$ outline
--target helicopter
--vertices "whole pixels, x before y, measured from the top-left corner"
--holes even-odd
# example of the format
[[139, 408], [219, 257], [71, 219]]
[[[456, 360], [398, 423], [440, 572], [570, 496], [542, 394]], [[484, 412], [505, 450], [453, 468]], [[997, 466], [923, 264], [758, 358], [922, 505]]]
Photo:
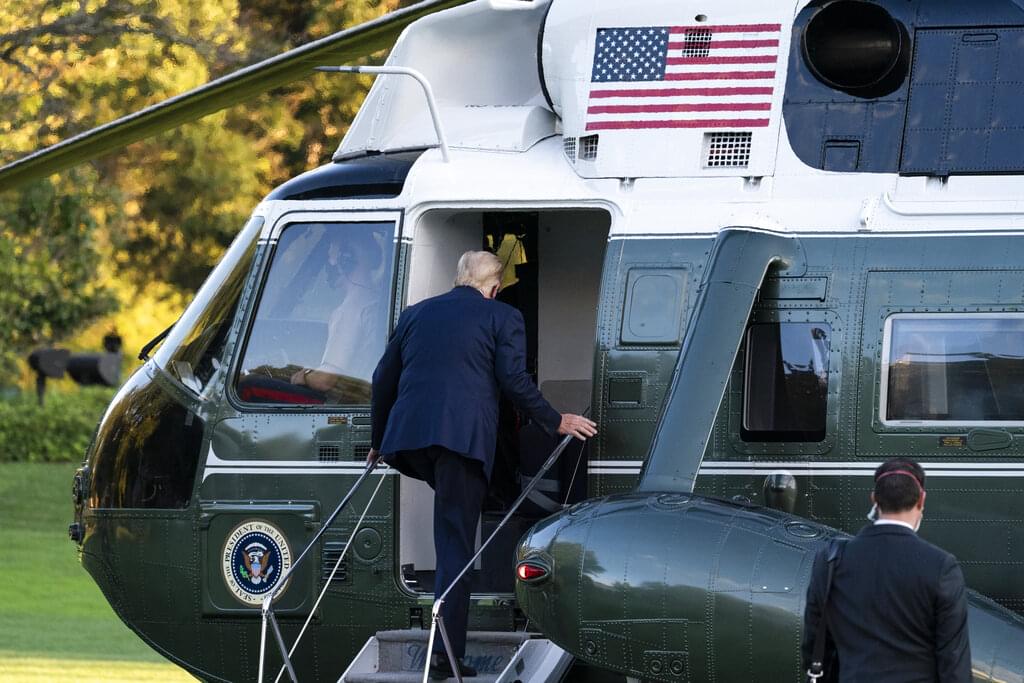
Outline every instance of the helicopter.
[[[801, 681], [802, 610], [813, 557], [830, 539], [863, 526], [873, 469], [888, 456], [912, 456], [928, 471], [928, 507], [921, 535], [957, 555], [971, 590], [969, 621], [975, 681], [1024, 681], [1024, 505], [1024, 271], [1021, 267], [1024, 109], [1017, 75], [1024, 64], [1024, 7], [1012, 0], [801, 0], [791, 3], [570, 0], [480, 0], [422, 3], [280, 56], [0, 169], [0, 184], [8, 186], [78, 161], [367, 51], [398, 35], [385, 65], [330, 163], [285, 182], [262, 201], [179, 320], [112, 400], [74, 482], [72, 537], [89, 572], [123, 621], [157, 652], [204, 680], [254, 680], [281, 661], [260, 667], [260, 604], [270, 594], [285, 638], [306, 637], [292, 659], [299, 679], [337, 679], [381, 631], [428, 628], [435, 557], [424, 522], [433, 504], [428, 487], [376, 469], [333, 526], [324, 520], [362, 475], [370, 443], [370, 373], [402, 308], [448, 289], [460, 253], [490, 247], [508, 263], [503, 298], [525, 314], [530, 369], [556, 409], [581, 413], [589, 405], [600, 435], [565, 453], [542, 495], [503, 529], [519, 466], [545, 458], [552, 444], [513, 417], [503, 421], [498, 471], [481, 522], [481, 537], [496, 537], [475, 568], [471, 628], [492, 633], [538, 632], [574, 658], [570, 675], [586, 680]], [[356, 290], [382, 312], [352, 316], [343, 305]], [[311, 367], [328, 376], [319, 388], [300, 387], [292, 378]], [[326, 348], [332, 327], [350, 329], [345, 346]], [[312, 538], [311, 563], [289, 571]]]

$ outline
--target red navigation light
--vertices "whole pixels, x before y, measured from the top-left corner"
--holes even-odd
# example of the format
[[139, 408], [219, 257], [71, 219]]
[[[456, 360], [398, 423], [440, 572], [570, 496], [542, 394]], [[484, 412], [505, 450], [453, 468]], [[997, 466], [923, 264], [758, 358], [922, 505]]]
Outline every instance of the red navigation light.
[[547, 576], [548, 572], [547, 568], [539, 564], [527, 561], [521, 563], [517, 566], [516, 573], [518, 578], [523, 581], [535, 581], [543, 578]]

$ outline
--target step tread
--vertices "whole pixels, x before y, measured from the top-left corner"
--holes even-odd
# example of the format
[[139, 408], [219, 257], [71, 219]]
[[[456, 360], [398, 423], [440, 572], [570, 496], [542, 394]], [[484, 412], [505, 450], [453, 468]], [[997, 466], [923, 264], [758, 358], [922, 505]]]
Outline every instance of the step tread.
[[[422, 672], [417, 673], [411, 672], [379, 672], [375, 673], [352, 673], [345, 679], [345, 683], [422, 683]], [[493, 683], [498, 679], [497, 675], [491, 674], [487, 675], [481, 675], [471, 678], [463, 678], [468, 683]], [[451, 677], [448, 681], [455, 681]]]
[[[541, 634], [526, 632], [508, 632], [470, 631], [467, 635], [467, 643], [484, 643], [518, 645], [528, 640], [539, 637]], [[376, 636], [379, 642], [427, 642], [429, 638], [429, 629], [406, 629], [404, 630], [393, 630], [376, 632]]]

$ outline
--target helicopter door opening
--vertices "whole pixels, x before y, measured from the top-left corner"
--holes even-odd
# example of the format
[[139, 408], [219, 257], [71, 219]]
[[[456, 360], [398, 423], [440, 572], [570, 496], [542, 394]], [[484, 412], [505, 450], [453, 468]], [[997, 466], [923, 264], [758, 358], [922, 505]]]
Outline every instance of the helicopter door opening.
[[[527, 338], [527, 368], [548, 400], [561, 412], [583, 413], [591, 403], [594, 354], [601, 269], [610, 226], [610, 215], [603, 210], [491, 211], [434, 210], [423, 215], [416, 226], [409, 262], [407, 299], [408, 305], [445, 292], [452, 288], [457, 260], [467, 250], [490, 249], [505, 263], [500, 300], [519, 309], [524, 316]], [[514, 585], [514, 548], [521, 535], [537, 521], [586, 496], [587, 446], [574, 441], [548, 475], [484, 552], [472, 577], [474, 594], [512, 593]], [[478, 532], [478, 539], [489, 537], [522, 489], [558, 443], [504, 399], [500, 406], [499, 431], [493, 473]], [[415, 592], [432, 593], [436, 562], [431, 525], [434, 493], [425, 483], [402, 477], [399, 487], [399, 559], [404, 585]]]

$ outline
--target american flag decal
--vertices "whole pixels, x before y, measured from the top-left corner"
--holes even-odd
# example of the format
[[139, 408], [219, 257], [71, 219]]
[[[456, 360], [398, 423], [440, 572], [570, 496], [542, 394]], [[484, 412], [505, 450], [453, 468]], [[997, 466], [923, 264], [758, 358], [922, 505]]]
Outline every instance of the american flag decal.
[[711, 26], [600, 28], [597, 33], [586, 121], [586, 131], [633, 129], [767, 127], [769, 123], [781, 28], [780, 24], [735, 24]]

